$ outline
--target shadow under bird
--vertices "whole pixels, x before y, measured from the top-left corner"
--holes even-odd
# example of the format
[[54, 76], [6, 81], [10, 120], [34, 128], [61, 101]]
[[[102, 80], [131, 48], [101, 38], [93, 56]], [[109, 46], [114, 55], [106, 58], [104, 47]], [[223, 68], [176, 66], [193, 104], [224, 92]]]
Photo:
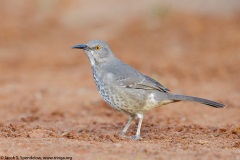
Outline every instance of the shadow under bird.
[[182, 101], [189, 101], [201, 103], [207, 105], [218, 108], [223, 108], [224, 104], [209, 100], [201, 98], [196, 97], [170, 93], [170, 90], [165, 87], [161, 84], [152, 78], [145, 75], [141, 73], [132, 67], [126, 64], [117, 58], [113, 53], [107, 43], [101, 40], [93, 40], [85, 44], [79, 44], [72, 47], [72, 48], [77, 49], [82, 49], [86, 52], [87, 56], [90, 61], [92, 69], [94, 80], [101, 95], [104, 100], [112, 107], [130, 116], [130, 119], [125, 126], [121, 132], [121, 136], [126, 137], [125, 135], [131, 123], [136, 117], [139, 118], [136, 134], [130, 138], [134, 140], [140, 139], [140, 131], [143, 119], [143, 114], [147, 111], [154, 108], [171, 103]]

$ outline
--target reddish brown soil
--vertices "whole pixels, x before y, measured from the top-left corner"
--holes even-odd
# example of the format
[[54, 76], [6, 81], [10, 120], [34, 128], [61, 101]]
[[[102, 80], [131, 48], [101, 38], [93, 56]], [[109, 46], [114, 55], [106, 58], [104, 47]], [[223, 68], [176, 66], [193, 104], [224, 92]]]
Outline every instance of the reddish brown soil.
[[[112, 49], [119, 58], [146, 74], [153, 77], [159, 81], [173, 92], [202, 97], [221, 102], [227, 105], [225, 109], [218, 109], [194, 103], [180, 102], [152, 110], [145, 114], [141, 134], [143, 139], [136, 141], [121, 138], [119, 134], [129, 117], [110, 108], [100, 97], [93, 81], [89, 62], [85, 54], [78, 50], [70, 50], [71, 46], [77, 43], [85, 43], [90, 40], [88, 34], [98, 27], [98, 25], [91, 28], [85, 27], [82, 37], [77, 29], [62, 26], [52, 16], [41, 23], [30, 21], [29, 14], [14, 15], [8, 16], [7, 12], [1, 9], [4, 24], [0, 26], [1, 37], [0, 52], [0, 156], [37, 156], [42, 157], [46, 156], [73, 157], [73, 159], [197, 159], [235, 159], [240, 160], [240, 104], [240, 16], [234, 16], [221, 18], [182, 13], [168, 13], [149, 18], [139, 17], [132, 19], [113, 36], [107, 40]], [[128, 134], [135, 134], [136, 124], [132, 124]], [[16, 18], [21, 18], [23, 24]]]

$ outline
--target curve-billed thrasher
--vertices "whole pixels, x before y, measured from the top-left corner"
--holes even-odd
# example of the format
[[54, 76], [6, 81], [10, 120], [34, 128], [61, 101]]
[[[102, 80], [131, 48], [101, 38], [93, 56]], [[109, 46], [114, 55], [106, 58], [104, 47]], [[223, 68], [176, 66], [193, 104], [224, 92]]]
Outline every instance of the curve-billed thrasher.
[[224, 104], [196, 97], [174, 94], [170, 93], [170, 90], [165, 87], [155, 80], [139, 72], [135, 69], [118, 59], [112, 52], [109, 46], [104, 41], [100, 40], [93, 40], [85, 44], [79, 44], [72, 47], [78, 49], [83, 49], [86, 53], [90, 61], [92, 67], [93, 75], [95, 82], [100, 93], [103, 99], [112, 107], [130, 116], [130, 119], [122, 131], [120, 135], [124, 136], [132, 121], [138, 116], [139, 120], [136, 135], [131, 138], [134, 140], [140, 139], [140, 131], [143, 118], [143, 113], [151, 109], [164, 105], [175, 102], [184, 101], [190, 101], [197, 102], [214, 107], [219, 108], [223, 108]]

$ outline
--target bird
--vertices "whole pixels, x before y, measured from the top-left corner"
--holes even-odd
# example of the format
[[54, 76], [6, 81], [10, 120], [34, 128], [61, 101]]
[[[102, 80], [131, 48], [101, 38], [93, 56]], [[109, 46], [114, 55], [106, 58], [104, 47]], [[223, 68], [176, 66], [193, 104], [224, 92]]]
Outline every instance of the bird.
[[[202, 98], [171, 93], [169, 89], [164, 86], [154, 79], [148, 76], [141, 73], [134, 68], [117, 58], [111, 50], [109, 46], [105, 41], [101, 40], [92, 40], [85, 44], [78, 44], [71, 47], [74, 49], [80, 49], [84, 50], [91, 64], [92, 71], [94, 80], [100, 94], [104, 101], [113, 108], [125, 114], [130, 116], [130, 119], [122, 130], [120, 134], [123, 137], [130, 138], [134, 140], [142, 139], [140, 133], [144, 113], [147, 111], [164, 105], [181, 101], [188, 101], [201, 103], [210, 106], [217, 108], [224, 108], [224, 104]], [[132, 136], [127, 136], [125, 135], [128, 129], [132, 122], [135, 118], [139, 118], [137, 127], [136, 134]]]

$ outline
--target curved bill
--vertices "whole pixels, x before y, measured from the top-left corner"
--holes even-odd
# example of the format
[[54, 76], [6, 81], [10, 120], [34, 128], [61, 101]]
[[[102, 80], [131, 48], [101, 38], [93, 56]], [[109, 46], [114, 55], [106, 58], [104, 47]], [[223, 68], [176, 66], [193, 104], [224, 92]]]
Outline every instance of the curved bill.
[[84, 49], [88, 48], [88, 46], [84, 44], [78, 44], [74, 46], [73, 45], [72, 49]]

